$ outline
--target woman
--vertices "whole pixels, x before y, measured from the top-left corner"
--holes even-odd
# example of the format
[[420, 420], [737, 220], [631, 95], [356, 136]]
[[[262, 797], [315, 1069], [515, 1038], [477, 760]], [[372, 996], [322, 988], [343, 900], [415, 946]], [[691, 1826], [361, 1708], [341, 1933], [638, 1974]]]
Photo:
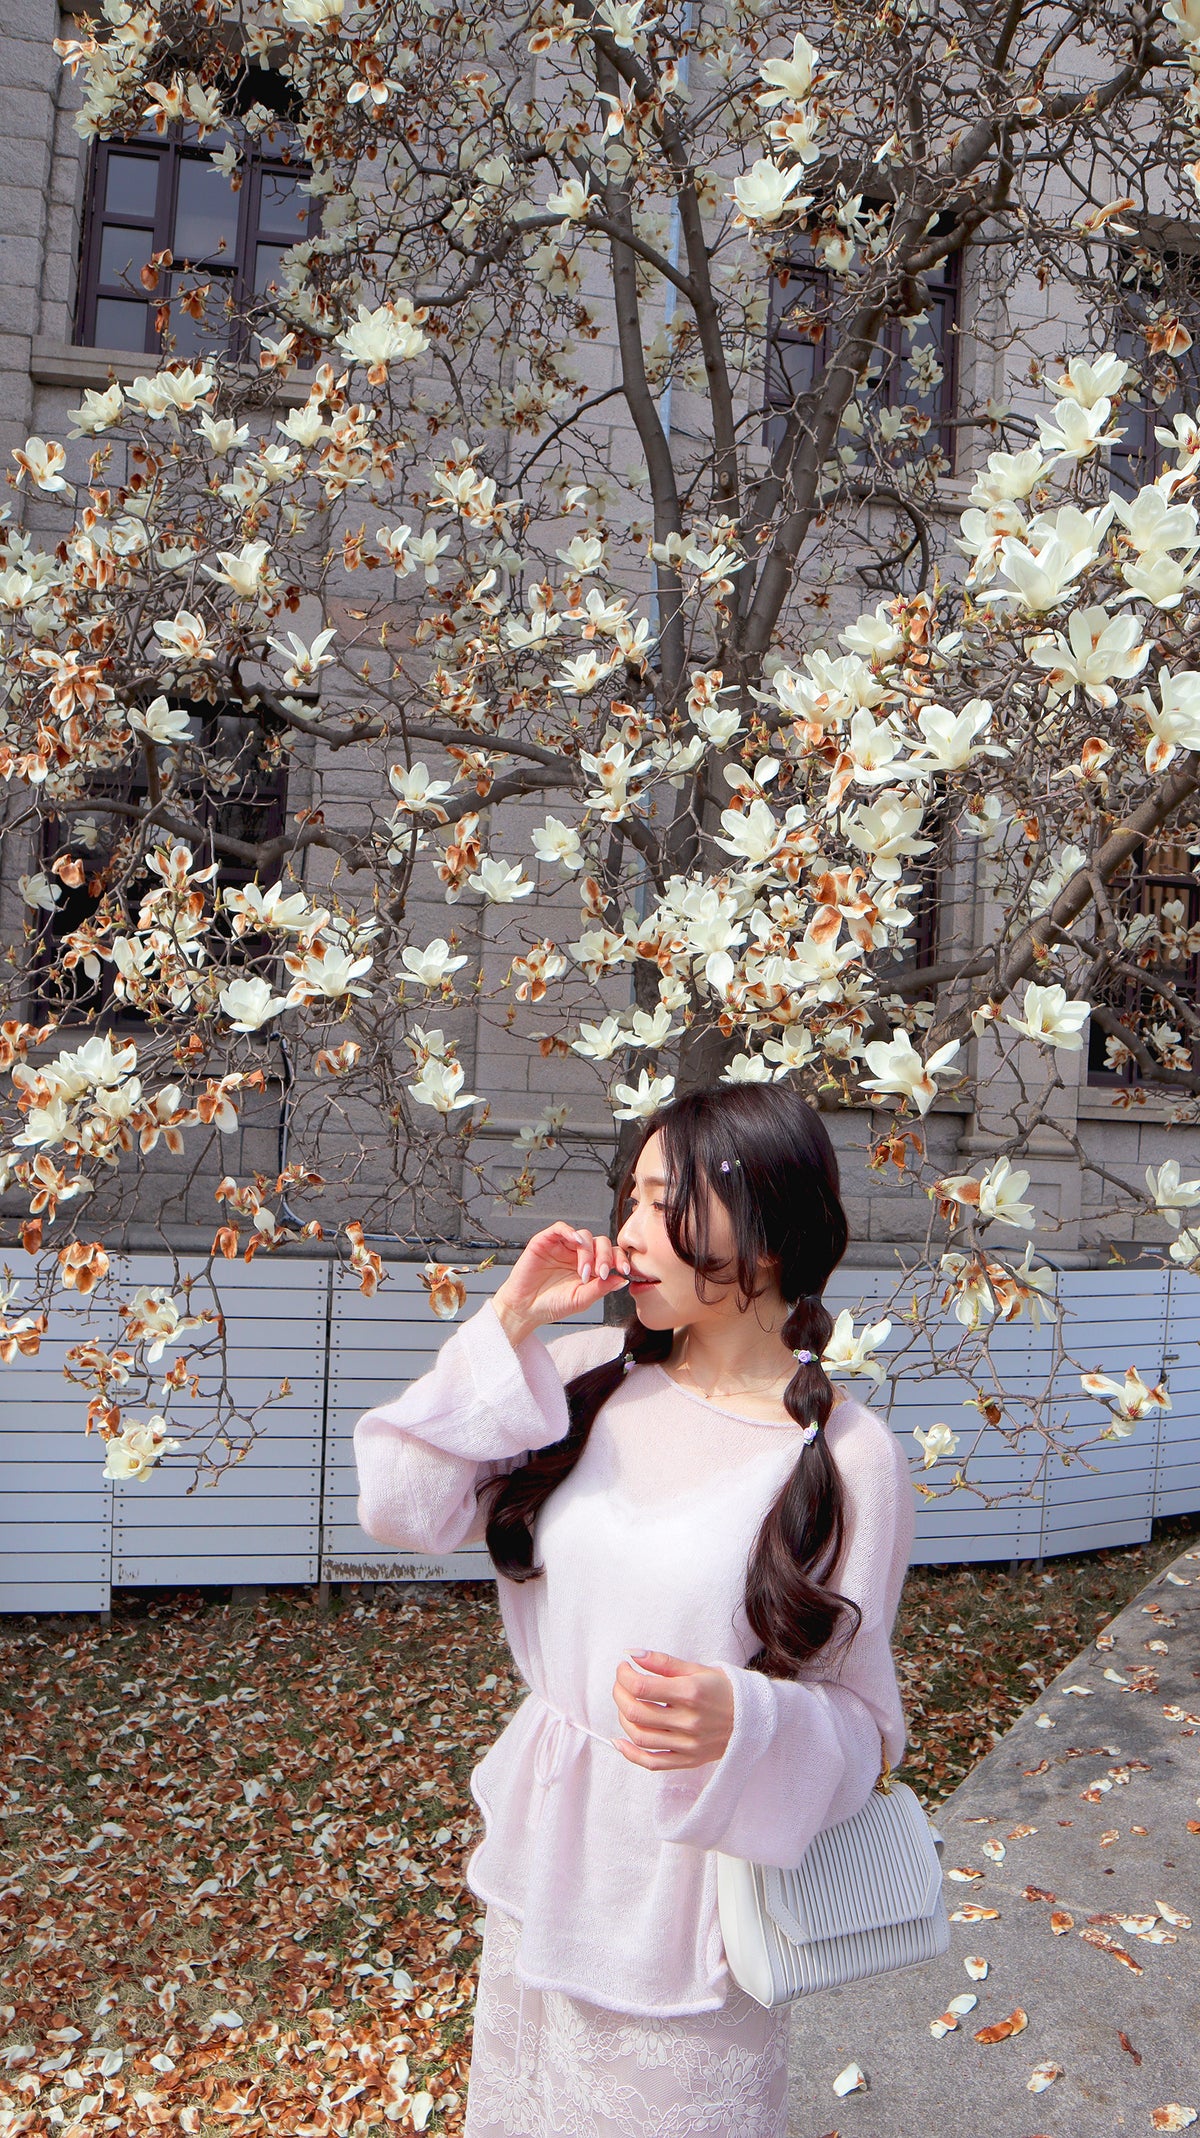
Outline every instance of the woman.
[[[786, 2008], [765, 2012], [731, 1981], [720, 1936], [714, 1851], [794, 1867], [814, 1833], [864, 1805], [886, 1755], [897, 1764], [906, 1736], [888, 1640], [912, 1543], [911, 1483], [891, 1429], [857, 1401], [837, 1397], [820, 1363], [833, 1326], [820, 1296], [848, 1241], [835, 1155], [820, 1116], [786, 1085], [719, 1085], [687, 1093], [649, 1117], [621, 1193], [617, 1241], [559, 1222], [534, 1236], [494, 1296], [445, 1342], [431, 1371], [356, 1426], [361, 1525], [380, 1541], [438, 1553], [484, 1535], [495, 1565], [506, 1636], [529, 1693], [471, 1778], [486, 1830], [466, 1873], [486, 1911], [466, 2120], [467, 2138], [782, 2137], [786, 2130]], [[536, 1331], [627, 1287], [634, 1309], [622, 1326], [595, 1324], [544, 1344]]]

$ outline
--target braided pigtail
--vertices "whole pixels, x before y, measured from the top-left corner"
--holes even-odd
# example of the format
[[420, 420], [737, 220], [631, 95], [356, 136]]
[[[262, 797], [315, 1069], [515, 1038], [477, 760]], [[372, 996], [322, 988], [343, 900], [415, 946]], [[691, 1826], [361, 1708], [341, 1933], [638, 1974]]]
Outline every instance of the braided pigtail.
[[844, 1538], [843, 1492], [840, 1478], [825, 1441], [824, 1429], [837, 1397], [820, 1360], [834, 1330], [832, 1319], [818, 1294], [806, 1294], [793, 1306], [782, 1333], [785, 1342], [799, 1354], [796, 1371], [784, 1394], [784, 1406], [806, 1430], [806, 1445], [780, 1495], [764, 1519], [748, 1567], [745, 1608], [749, 1626], [763, 1644], [746, 1666], [773, 1677], [792, 1677], [832, 1641], [843, 1647], [856, 1631], [862, 1617], [857, 1605], [825, 1586], [841, 1554]]

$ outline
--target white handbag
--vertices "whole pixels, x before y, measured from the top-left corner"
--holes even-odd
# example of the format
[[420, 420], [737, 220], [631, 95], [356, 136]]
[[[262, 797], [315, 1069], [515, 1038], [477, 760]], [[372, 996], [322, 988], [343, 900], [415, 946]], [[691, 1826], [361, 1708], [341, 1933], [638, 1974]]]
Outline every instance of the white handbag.
[[816, 1990], [919, 1964], [947, 1952], [950, 1926], [943, 1899], [939, 1851], [944, 1843], [909, 1786], [892, 1780], [886, 1759], [868, 1802], [852, 1818], [817, 1833], [796, 1869], [762, 1866], [717, 1852], [718, 1905], [726, 1956], [734, 1980], [760, 2005], [773, 2008]]

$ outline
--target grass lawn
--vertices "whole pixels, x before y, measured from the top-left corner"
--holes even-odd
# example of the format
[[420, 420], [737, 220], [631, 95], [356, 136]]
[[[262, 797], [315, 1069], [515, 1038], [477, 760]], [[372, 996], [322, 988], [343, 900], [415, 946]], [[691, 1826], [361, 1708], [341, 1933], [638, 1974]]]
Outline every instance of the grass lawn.
[[[6, 1723], [0, 1755], [0, 1955], [0, 2136], [147, 2132], [369, 2138], [390, 2130], [461, 2131], [481, 1916], [461, 1874], [480, 1831], [467, 1777], [519, 1697], [490, 1584], [459, 1584], [344, 1596], [324, 1615], [307, 1591], [278, 1591], [246, 1610], [195, 1593], [117, 1598], [109, 1629], [87, 1621], [0, 1620], [0, 1679]], [[1150, 1577], [1195, 1538], [1195, 1517], [1157, 1523], [1151, 1544], [1051, 1561], [1043, 1573], [992, 1568], [913, 1570], [905, 1588], [896, 1641], [912, 1744], [903, 1772], [932, 1810], [1040, 1689]]]

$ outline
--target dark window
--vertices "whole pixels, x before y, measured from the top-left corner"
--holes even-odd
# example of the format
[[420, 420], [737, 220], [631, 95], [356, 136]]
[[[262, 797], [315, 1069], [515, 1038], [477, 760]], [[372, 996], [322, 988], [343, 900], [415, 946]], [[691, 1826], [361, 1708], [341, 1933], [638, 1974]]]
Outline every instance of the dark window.
[[[1141, 842], [1125, 877], [1109, 886], [1115, 915], [1126, 927], [1140, 915], [1161, 915], [1165, 907], [1177, 901], [1179, 912], [1168, 916], [1168, 934], [1178, 939], [1200, 923], [1200, 892], [1186, 840], [1157, 839]], [[1192, 1068], [1200, 1064], [1200, 1054], [1172, 1003], [1131, 977], [1114, 974], [1092, 998], [1112, 1011], [1137, 1038], [1143, 1038], [1150, 1027], [1163, 1023], [1177, 1031]], [[1087, 1083], [1106, 1085], [1142, 1083], [1142, 1070], [1131, 1059], [1113, 1069], [1106, 1058], [1107, 1035], [1094, 1017], [1089, 1028]], [[1145, 969], [1157, 974], [1192, 1005], [1200, 1006], [1200, 955], [1188, 956], [1186, 952], [1173, 960], [1159, 954]], [[1139, 963], [1136, 944], [1126, 954], [1127, 962]]]
[[[261, 132], [241, 164], [238, 190], [213, 159], [226, 137], [212, 134], [201, 144], [192, 125], [173, 125], [161, 136], [151, 129], [130, 141], [96, 143], [90, 163], [76, 333], [78, 343], [147, 354], [169, 353], [188, 359], [220, 347], [244, 355], [244, 330], [231, 317], [255, 306], [264, 323], [272, 317], [272, 293], [280, 288], [280, 260], [286, 249], [315, 232], [317, 203], [302, 189], [307, 173], [293, 125], [282, 111]], [[169, 249], [173, 261], [149, 291], [141, 278], [153, 255]], [[276, 79], [257, 71], [246, 98], [269, 99], [262, 85]]]
[[[927, 453], [931, 444], [938, 445], [952, 468], [954, 452], [961, 252], [956, 252], [924, 281], [926, 322], [910, 335], [899, 318], [885, 322], [868, 376], [875, 405], [897, 409], [907, 404], [932, 421], [930, 432], [922, 439], [895, 448], [900, 455]], [[770, 297], [766, 386], [766, 442], [773, 451], [784, 434], [785, 412], [816, 385], [828, 358], [845, 285], [806, 249], [773, 279]], [[909, 373], [912, 356], [929, 347], [943, 376], [930, 392], [921, 395]]]
[[[100, 838], [92, 851], [72, 838], [68, 820], [48, 818], [43, 831], [44, 869], [68, 847], [86, 874], [84, 883], [66, 888], [53, 913], [46, 915], [35, 984], [36, 1008], [70, 1022], [96, 1015], [103, 1022], [144, 1023], [141, 1013], [113, 995], [115, 968], [110, 959], [100, 959], [98, 976], [86, 971], [87, 924], [95, 921], [100, 942], [133, 931], [144, 894], [162, 887], [160, 879], [145, 869], [138, 816], [108, 814], [102, 804], [117, 801], [136, 812], [150, 806], [144, 758], [117, 774], [94, 779], [88, 789]], [[194, 732], [201, 747], [194, 776], [184, 776], [175, 817], [192, 828], [187, 839], [198, 867], [219, 863], [209, 891], [244, 885], [254, 879], [253, 863], [216, 854], [214, 835], [255, 847], [282, 834], [286, 820], [286, 766], [276, 733], [239, 709], [218, 707], [194, 715]], [[217, 919], [204, 938], [208, 960], [235, 969], [270, 950], [264, 938], [249, 933], [238, 938], [218, 902]], [[155, 831], [152, 843], [169, 844], [176, 833]], [[85, 934], [73, 943], [67, 940], [81, 929]]]
[[[1110, 447], [1111, 485], [1119, 494], [1128, 496], [1155, 480], [1173, 456], [1155, 437], [1157, 427], [1170, 432], [1176, 414], [1193, 414], [1200, 399], [1200, 256], [1167, 249], [1131, 248], [1119, 252], [1116, 265], [1123, 303], [1111, 346], [1134, 367], [1143, 380], [1139, 401], [1122, 402], [1117, 420], [1124, 433]], [[1156, 316], [1161, 311], [1166, 316], [1159, 326], [1159, 336], [1173, 346], [1154, 347]], [[1171, 335], [1167, 321], [1176, 321], [1183, 334]], [[1177, 342], [1190, 334], [1191, 344], [1183, 349]]]

